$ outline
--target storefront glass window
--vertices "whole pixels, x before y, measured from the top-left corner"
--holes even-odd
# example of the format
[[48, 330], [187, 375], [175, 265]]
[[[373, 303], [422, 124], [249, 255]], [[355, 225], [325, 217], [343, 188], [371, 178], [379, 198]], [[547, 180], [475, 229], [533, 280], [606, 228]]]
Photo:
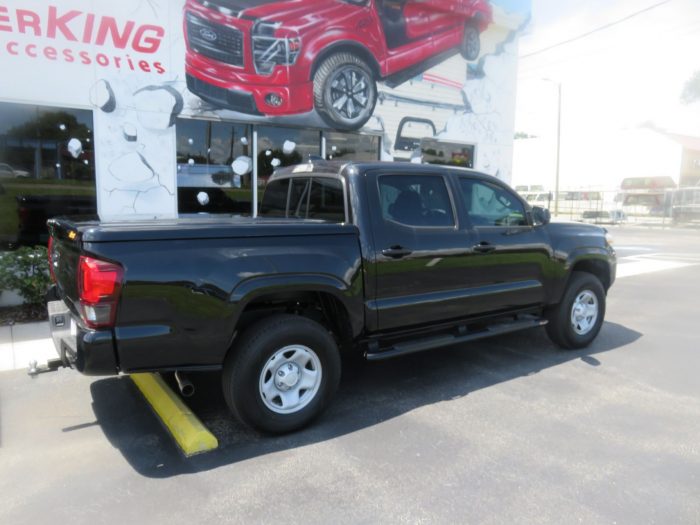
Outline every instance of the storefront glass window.
[[335, 132], [323, 132], [326, 139], [326, 160], [369, 161], [376, 161], [380, 159], [379, 148], [379, 137], [375, 136]]
[[422, 139], [421, 144], [423, 157], [423, 161], [430, 164], [447, 165], [468, 168], [474, 168], [474, 156], [475, 146], [466, 144], [452, 143], [434, 139]]
[[46, 244], [48, 237], [46, 222], [49, 218], [61, 215], [72, 215], [95, 216], [97, 212], [96, 199], [93, 140], [92, 111], [17, 104], [0, 103], [0, 249], [12, 248], [16, 246]]
[[252, 175], [253, 165], [251, 153], [252, 142], [250, 125], [189, 119], [178, 119], [177, 128], [178, 209], [180, 214], [204, 213], [250, 214], [252, 197]]
[[320, 131], [267, 126], [258, 126], [257, 130], [258, 134], [258, 176], [260, 185], [264, 185], [276, 168], [298, 164], [320, 157]]

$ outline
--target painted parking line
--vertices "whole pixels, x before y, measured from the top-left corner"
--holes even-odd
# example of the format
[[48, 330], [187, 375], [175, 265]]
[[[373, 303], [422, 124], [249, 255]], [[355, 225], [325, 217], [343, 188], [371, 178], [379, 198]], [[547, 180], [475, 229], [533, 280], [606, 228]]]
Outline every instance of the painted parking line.
[[700, 264], [700, 254], [671, 253], [664, 253], [662, 254], [655, 254], [654, 258], [658, 259], [667, 260], [672, 260], [682, 262], [696, 263]]
[[615, 250], [619, 252], [620, 251], [633, 251], [652, 252], [656, 249], [645, 246], [620, 245], [615, 245]]
[[218, 439], [210, 432], [206, 428], [197, 417], [169, 387], [163, 380], [159, 374], [147, 373], [131, 374], [130, 377], [142, 393], [166, 428], [171, 434], [178, 445], [187, 457], [216, 449], [218, 445]]
[[681, 259], [680, 257], [672, 259], [667, 258], [665, 254], [649, 254], [647, 255], [640, 255], [621, 258], [617, 268], [617, 278], [623, 278], [662, 271], [673, 270], [683, 268], [700, 264], [700, 259], [696, 260]]

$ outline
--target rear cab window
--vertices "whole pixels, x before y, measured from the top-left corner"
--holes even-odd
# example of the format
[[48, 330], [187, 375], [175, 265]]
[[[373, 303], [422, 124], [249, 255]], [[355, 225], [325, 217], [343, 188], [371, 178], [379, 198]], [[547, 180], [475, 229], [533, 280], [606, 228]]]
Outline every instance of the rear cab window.
[[259, 216], [272, 217], [286, 217], [287, 204], [288, 200], [289, 179], [283, 179], [270, 182], [266, 187], [259, 211]]
[[267, 185], [260, 208], [259, 215], [265, 217], [277, 217], [324, 220], [334, 222], [341, 223], [346, 221], [346, 200], [342, 181], [337, 178], [327, 177], [297, 177], [295, 178], [274, 180]]

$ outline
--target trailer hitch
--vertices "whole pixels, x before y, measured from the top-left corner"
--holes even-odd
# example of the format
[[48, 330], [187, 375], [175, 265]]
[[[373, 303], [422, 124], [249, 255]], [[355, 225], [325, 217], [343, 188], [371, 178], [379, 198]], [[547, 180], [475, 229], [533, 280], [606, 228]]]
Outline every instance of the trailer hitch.
[[34, 378], [40, 374], [57, 371], [60, 368], [65, 368], [66, 366], [64, 362], [60, 359], [49, 359], [45, 365], [39, 365], [36, 360], [30, 361], [28, 369], [28, 375]]

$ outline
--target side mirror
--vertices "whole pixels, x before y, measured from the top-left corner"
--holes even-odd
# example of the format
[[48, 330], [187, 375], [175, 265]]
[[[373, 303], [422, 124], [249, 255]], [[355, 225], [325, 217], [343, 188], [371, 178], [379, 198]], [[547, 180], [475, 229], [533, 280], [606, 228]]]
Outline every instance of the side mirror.
[[551, 219], [551, 214], [549, 210], [542, 207], [536, 206], [532, 208], [532, 215], [536, 226], [539, 225], [546, 225], [550, 223]]

